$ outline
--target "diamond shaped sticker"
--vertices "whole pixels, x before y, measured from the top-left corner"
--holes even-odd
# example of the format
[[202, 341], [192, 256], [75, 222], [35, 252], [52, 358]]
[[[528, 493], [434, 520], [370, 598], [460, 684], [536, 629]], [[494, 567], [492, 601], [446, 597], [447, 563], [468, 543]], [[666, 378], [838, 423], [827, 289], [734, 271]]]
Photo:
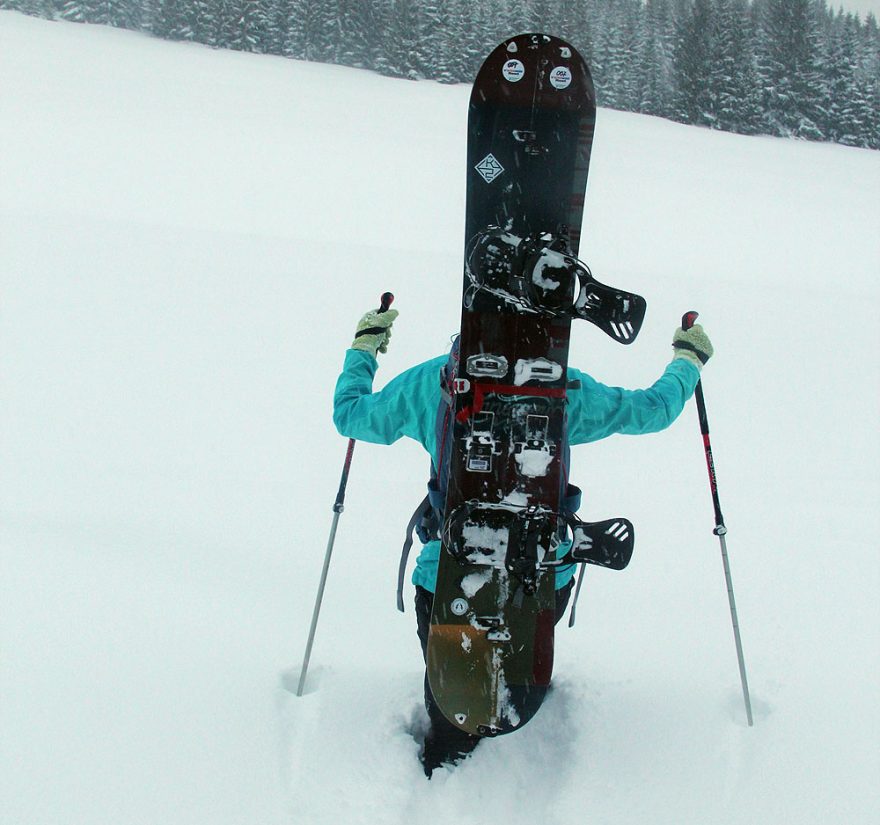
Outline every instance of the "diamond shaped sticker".
[[504, 168], [494, 156], [490, 153], [474, 167], [476, 170], [487, 183], [491, 183], [504, 172]]

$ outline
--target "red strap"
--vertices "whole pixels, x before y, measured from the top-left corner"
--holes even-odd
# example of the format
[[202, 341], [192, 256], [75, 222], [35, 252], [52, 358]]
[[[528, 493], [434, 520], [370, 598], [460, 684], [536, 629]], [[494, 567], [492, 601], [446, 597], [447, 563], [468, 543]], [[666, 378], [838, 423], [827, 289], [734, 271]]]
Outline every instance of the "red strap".
[[482, 409], [484, 397], [487, 393], [521, 396], [531, 396], [557, 398], [566, 398], [566, 387], [544, 387], [538, 386], [528, 387], [524, 386], [475, 383], [473, 386], [474, 392], [473, 405], [460, 410], [456, 417], [459, 422], [464, 422], [474, 415], [478, 414]]

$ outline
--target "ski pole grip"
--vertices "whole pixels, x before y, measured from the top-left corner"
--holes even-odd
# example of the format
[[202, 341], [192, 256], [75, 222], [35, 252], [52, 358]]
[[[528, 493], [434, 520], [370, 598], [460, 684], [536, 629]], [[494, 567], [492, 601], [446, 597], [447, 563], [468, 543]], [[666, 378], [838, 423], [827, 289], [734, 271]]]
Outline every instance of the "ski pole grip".
[[390, 292], [384, 292], [380, 298], [380, 306], [378, 310], [379, 313], [383, 313], [387, 311], [394, 299], [394, 295]]
[[682, 317], [681, 325], [683, 330], [688, 330], [693, 327], [699, 315], [698, 311], [687, 311]]

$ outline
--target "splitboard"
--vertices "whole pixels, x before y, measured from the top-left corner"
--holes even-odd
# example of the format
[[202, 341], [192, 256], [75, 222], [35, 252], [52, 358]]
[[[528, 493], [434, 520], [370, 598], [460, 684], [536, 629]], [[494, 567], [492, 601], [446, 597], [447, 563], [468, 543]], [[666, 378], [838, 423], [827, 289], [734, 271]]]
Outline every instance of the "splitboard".
[[553, 665], [556, 569], [580, 561], [620, 569], [628, 563], [633, 547], [633, 527], [625, 518], [585, 524], [563, 508], [568, 473], [565, 438], [568, 351], [571, 320], [585, 318], [624, 345], [635, 339], [646, 309], [643, 298], [599, 284], [577, 258], [596, 109], [593, 84], [587, 64], [570, 44], [546, 34], [523, 34], [505, 41], [488, 56], [475, 81], [469, 107], [465, 253], [459, 365], [454, 382], [454, 416], [440, 559], [426, 660], [430, 687], [438, 706], [449, 720], [466, 732], [495, 736], [520, 728], [537, 712], [549, 687]]

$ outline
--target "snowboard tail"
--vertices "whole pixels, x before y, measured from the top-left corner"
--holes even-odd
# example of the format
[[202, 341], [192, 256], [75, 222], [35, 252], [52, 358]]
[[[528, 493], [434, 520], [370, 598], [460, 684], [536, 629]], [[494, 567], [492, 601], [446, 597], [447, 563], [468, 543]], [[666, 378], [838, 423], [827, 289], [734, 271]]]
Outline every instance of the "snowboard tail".
[[[444, 548], [455, 562], [441, 565], [428, 648], [428, 673], [435, 699], [449, 720], [468, 733], [490, 736], [508, 733], [527, 723], [542, 705], [552, 674], [556, 610], [554, 582], [555, 569], [575, 563], [587, 563], [619, 570], [627, 566], [633, 552], [634, 530], [631, 523], [621, 517], [588, 524], [572, 514], [555, 513], [539, 506], [520, 510], [501, 504], [466, 502], [446, 518], [442, 539]], [[570, 549], [559, 558], [545, 549], [553, 546], [560, 523], [571, 528], [573, 539]]]

